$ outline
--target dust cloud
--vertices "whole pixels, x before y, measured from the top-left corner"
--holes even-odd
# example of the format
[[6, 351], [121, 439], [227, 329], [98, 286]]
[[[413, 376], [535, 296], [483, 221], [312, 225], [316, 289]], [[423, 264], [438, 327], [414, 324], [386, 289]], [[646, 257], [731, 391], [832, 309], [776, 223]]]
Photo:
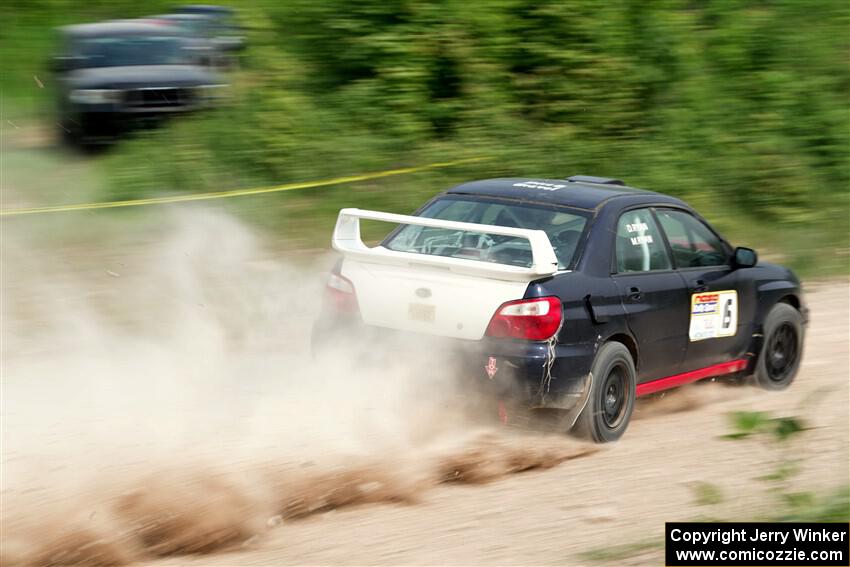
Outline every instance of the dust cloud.
[[638, 399], [632, 419], [637, 420], [691, 411], [702, 407], [720, 403], [739, 398], [743, 395], [757, 393], [756, 389], [734, 378], [727, 380], [711, 380], [689, 384], [675, 389]]
[[14, 226], [4, 226], [2, 253], [2, 559], [3, 565], [123, 564], [148, 557], [207, 552], [261, 543], [263, 533], [283, 522], [348, 505], [385, 502], [412, 504], [430, 487], [444, 482], [485, 482], [519, 471], [549, 467], [596, 449], [561, 437], [529, 437], [496, 428], [460, 409], [462, 373], [414, 344], [393, 346], [392, 355], [377, 365], [356, 364], [361, 347], [334, 339], [329, 355], [313, 360], [309, 344], [312, 323], [320, 308], [326, 257], [299, 267], [281, 260], [257, 236], [231, 217], [202, 208], [174, 214], [160, 233], [113, 241], [107, 236], [98, 248], [71, 243], [47, 246]]

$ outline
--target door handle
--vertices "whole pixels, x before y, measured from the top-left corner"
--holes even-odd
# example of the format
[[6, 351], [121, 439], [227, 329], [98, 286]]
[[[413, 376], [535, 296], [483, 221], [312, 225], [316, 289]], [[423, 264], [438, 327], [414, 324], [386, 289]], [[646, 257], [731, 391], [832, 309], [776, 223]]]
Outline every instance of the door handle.
[[632, 302], [638, 302], [642, 301], [643, 297], [642, 298], [642, 293], [638, 287], [630, 287], [628, 295], [627, 294], [627, 299]]
[[703, 279], [699, 279], [694, 282], [694, 285], [691, 290], [694, 293], [700, 293], [708, 291], [708, 287]]

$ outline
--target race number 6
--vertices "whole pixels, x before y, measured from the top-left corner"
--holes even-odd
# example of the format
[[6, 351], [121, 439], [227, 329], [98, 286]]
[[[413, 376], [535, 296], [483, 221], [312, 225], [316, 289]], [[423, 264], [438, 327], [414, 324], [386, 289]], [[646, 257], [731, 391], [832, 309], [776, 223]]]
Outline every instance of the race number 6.
[[724, 330], [730, 328], [732, 321], [732, 310], [733, 300], [730, 298], [724, 302], [722, 323], [721, 326]]

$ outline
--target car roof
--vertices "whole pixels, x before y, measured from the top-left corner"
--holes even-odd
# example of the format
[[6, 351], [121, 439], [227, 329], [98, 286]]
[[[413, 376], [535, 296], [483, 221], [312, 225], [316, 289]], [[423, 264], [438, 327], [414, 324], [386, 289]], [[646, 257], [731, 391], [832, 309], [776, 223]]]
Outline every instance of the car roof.
[[[601, 178], [589, 178], [582, 175], [567, 179], [527, 178], [501, 178], [473, 181], [459, 185], [448, 190], [448, 194], [465, 194], [515, 199], [532, 202], [549, 203], [589, 210], [596, 209], [609, 200], [625, 196], [645, 196], [660, 200], [678, 203], [678, 199], [655, 192], [623, 185], [619, 180], [608, 180]], [[585, 179], [599, 179], [600, 182], [583, 181]]]
[[65, 34], [76, 37], [128, 36], [137, 35], [166, 35], [170, 36], [184, 34], [174, 27], [146, 20], [115, 20], [103, 22], [71, 25], [60, 28]]

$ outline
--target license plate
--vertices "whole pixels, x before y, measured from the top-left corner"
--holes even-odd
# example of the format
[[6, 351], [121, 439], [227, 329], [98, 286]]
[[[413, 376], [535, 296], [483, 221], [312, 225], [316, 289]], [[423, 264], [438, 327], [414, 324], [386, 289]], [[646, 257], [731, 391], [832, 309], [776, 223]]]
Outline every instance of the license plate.
[[426, 304], [414, 303], [410, 303], [408, 309], [408, 318], [417, 321], [430, 323], [434, 322], [435, 316], [435, 306]]

